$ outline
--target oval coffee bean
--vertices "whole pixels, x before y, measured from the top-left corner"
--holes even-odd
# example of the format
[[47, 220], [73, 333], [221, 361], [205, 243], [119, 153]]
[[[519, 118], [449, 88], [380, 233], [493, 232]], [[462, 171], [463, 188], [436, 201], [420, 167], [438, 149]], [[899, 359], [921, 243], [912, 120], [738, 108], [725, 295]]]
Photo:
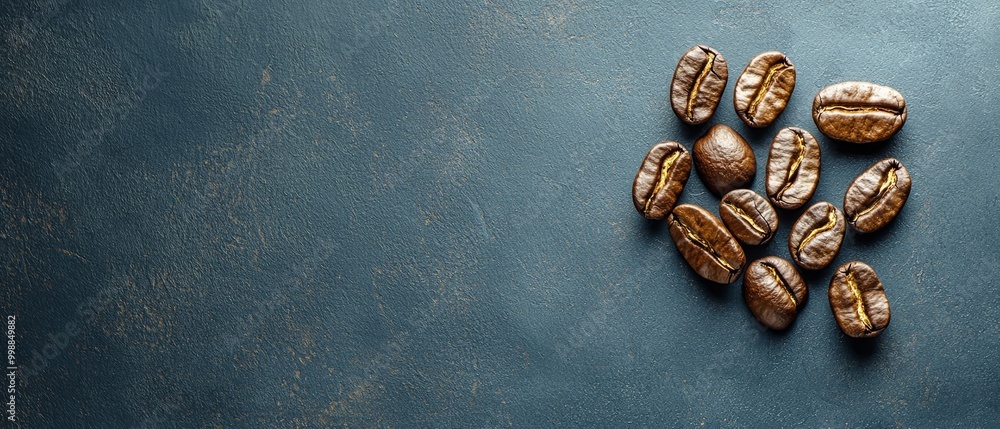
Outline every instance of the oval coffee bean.
[[738, 276], [746, 261], [744, 252], [719, 219], [701, 207], [689, 204], [681, 204], [676, 207], [667, 219], [671, 236], [678, 250], [690, 266], [703, 278], [722, 284], [732, 283]]
[[756, 159], [752, 149], [743, 137], [730, 127], [722, 124], [718, 124], [713, 126], [701, 137], [695, 143], [692, 151], [696, 170], [708, 189], [717, 196], [721, 196], [734, 189], [747, 187], [752, 181], [756, 172]]
[[805, 304], [808, 296], [807, 286], [792, 264], [784, 259], [774, 256], [770, 256], [756, 260], [748, 265], [743, 282], [743, 294], [745, 302], [751, 312], [759, 322], [769, 328], [777, 330], [784, 330], [794, 321], [800, 308]]
[[897, 160], [893, 158], [888, 158], [877, 162], [856, 178], [849, 187], [845, 195], [843, 207], [849, 224], [857, 230], [866, 233], [876, 231], [890, 222], [899, 213], [906, 202], [911, 188], [911, 179], [905, 167]]
[[766, 167], [765, 189], [770, 201], [779, 207], [786, 210], [797, 209], [806, 203], [812, 196], [816, 188], [819, 179], [821, 159], [820, 147], [816, 139], [806, 130], [796, 127], [787, 127], [778, 132], [771, 144]]
[[864, 263], [855, 261], [846, 264], [837, 269], [830, 283], [829, 294], [830, 306], [839, 327], [847, 335], [856, 338], [864, 338], [877, 336], [889, 325], [891, 313], [888, 300], [881, 282], [873, 269]]
[[788, 245], [792, 258], [797, 265], [806, 269], [815, 270], [823, 268], [831, 262], [839, 251], [845, 234], [845, 222], [843, 213], [829, 202], [819, 202], [808, 208], [795, 222], [789, 236]]
[[688, 124], [700, 124], [705, 122], [714, 114], [728, 80], [728, 71], [727, 64], [723, 56], [715, 49], [702, 45], [698, 45], [684, 54], [678, 63], [674, 73], [671, 85], [671, 104], [674, 112], [680, 120]]
[[907, 116], [905, 100], [899, 92], [889, 87], [866, 82], [844, 82], [829, 86], [819, 91], [814, 100], [812, 113], [814, 121], [821, 132], [834, 139], [857, 143], [868, 143], [886, 140], [896, 133], [905, 123]]
[[796, 74], [795, 67], [785, 55], [776, 51], [772, 51], [759, 54], [751, 60], [738, 79], [734, 91], [734, 107], [738, 116], [749, 126], [757, 128], [769, 126], [784, 110], [795, 86]]
[[687, 150], [680, 144], [676, 142], [661, 142], [649, 150], [641, 165], [633, 182], [632, 193], [633, 202], [637, 211], [647, 219], [658, 220], [663, 218], [671, 212], [688, 179], [691, 168], [691, 159]]
[[721, 200], [719, 210], [721, 219], [733, 236], [743, 244], [752, 245], [758, 245], [766, 243], [772, 239], [778, 227], [778, 218], [774, 209], [764, 197], [748, 189], [737, 189], [726, 194]]

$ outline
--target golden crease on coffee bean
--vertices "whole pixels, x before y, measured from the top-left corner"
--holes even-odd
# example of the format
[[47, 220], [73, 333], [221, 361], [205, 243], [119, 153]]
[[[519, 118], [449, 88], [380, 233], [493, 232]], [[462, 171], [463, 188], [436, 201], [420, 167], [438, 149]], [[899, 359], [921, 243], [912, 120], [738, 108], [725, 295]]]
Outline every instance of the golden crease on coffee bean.
[[770, 235], [771, 231], [769, 225], [767, 230], [757, 224], [757, 221], [751, 217], [741, 208], [730, 203], [723, 203], [726, 207], [732, 210], [737, 214], [739, 218], [743, 220], [745, 224], [749, 225], [753, 229], [761, 234]]
[[711, 71], [714, 65], [716, 54], [710, 51], [706, 50], [707, 60], [701, 71], [689, 90], [690, 92], [685, 112], [688, 119], [694, 121], [693, 110], [698, 93], [705, 78]]
[[650, 205], [653, 201], [653, 197], [662, 190], [665, 186], [669, 177], [669, 170], [676, 159], [680, 156], [681, 152], [676, 150], [663, 161], [658, 172], [658, 179], [656, 184], [647, 197], [646, 203], [644, 207], [644, 214], [649, 212]]
[[788, 241], [788, 248], [794, 262], [799, 266], [806, 269], [817, 270], [826, 267], [836, 256], [843, 241], [846, 225], [843, 214], [836, 207], [827, 202], [819, 202], [809, 207], [794, 223]]
[[678, 62], [671, 82], [670, 91], [671, 108], [676, 116], [686, 124], [695, 125], [704, 123], [713, 115], [718, 105], [728, 80], [728, 67], [725, 59], [716, 49], [703, 45], [698, 45], [687, 51]]
[[752, 101], [747, 109], [747, 118], [754, 118], [758, 106], [766, 94], [768, 90], [774, 82], [774, 78], [779, 72], [789, 68], [791, 64], [787, 62], [783, 62], [770, 66], [763, 82], [757, 90]]
[[738, 276], [745, 262], [745, 255], [742, 249], [720, 220], [703, 208], [689, 204], [681, 204], [676, 207], [668, 218], [669, 232], [678, 250], [692, 269], [702, 277], [717, 283], [726, 284], [733, 282]]
[[796, 76], [796, 69], [787, 56], [776, 50], [759, 54], [751, 60], [737, 80], [734, 90], [733, 103], [736, 113], [746, 125], [755, 128], [766, 127], [773, 123], [784, 110], [795, 86]]
[[853, 222], [858, 218], [866, 215], [878, 207], [875, 205], [882, 199], [884, 198], [889, 189], [895, 186], [897, 180], [896, 169], [890, 169], [886, 174], [884, 178], [880, 181], [880, 185], [876, 193], [868, 204], [865, 205], [869, 206], [859, 213], [850, 217], [850, 221]]
[[885, 330], [891, 320], [891, 311], [884, 287], [875, 271], [868, 265], [858, 261], [854, 261], [843, 265], [836, 270], [830, 282], [828, 295], [830, 306], [836, 321], [841, 330], [850, 337], [859, 338], [867, 338], [876, 336]]
[[689, 152], [680, 143], [667, 141], [656, 144], [649, 150], [633, 180], [632, 192], [633, 202], [636, 209], [643, 217], [652, 220], [662, 219], [670, 213], [677, 201], [688, 179], [691, 168], [691, 158]]
[[773, 278], [776, 284], [780, 286], [781, 290], [784, 292], [787, 297], [793, 304], [797, 305], [798, 301], [795, 296], [787, 282], [779, 275], [775, 267], [771, 264], [765, 262], [762, 264], [763, 268], [767, 270], [768, 274]]
[[794, 137], [795, 145], [795, 150], [792, 161], [785, 179], [785, 183], [777, 193], [775, 198], [780, 201], [785, 193], [794, 183], [799, 171], [799, 167], [805, 154], [805, 144], [804, 139], [801, 133], [796, 132]]
[[743, 297], [748, 308], [757, 320], [762, 324], [771, 329], [780, 330], [786, 329], [795, 319], [800, 309], [808, 298], [808, 291], [807, 286], [792, 264], [786, 260], [775, 256], [769, 256], [754, 261], [749, 264], [744, 275], [743, 286]]
[[718, 263], [730, 272], [736, 271], [736, 268], [734, 267], [718, 254], [716, 250], [698, 234], [676, 219], [673, 221], [682, 228], [686, 236], [690, 240], [707, 253]]
[[859, 232], [866, 233], [876, 231], [889, 223], [900, 213], [908, 198], [912, 184], [910, 176], [905, 167], [897, 160], [893, 158], [887, 158], [875, 163], [855, 178], [845, 193], [843, 206], [850, 225]]
[[749, 245], [758, 245], [766, 243], [772, 239], [778, 227], [778, 216], [766, 198], [748, 189], [736, 189], [723, 196], [719, 208], [720, 218], [732, 234], [739, 242]]
[[777, 133], [771, 143], [766, 166], [765, 187], [768, 198], [774, 205], [787, 210], [799, 208], [809, 200], [815, 191], [820, 176], [821, 152], [817, 140], [806, 130], [796, 127], [787, 127]]
[[856, 301], [855, 311], [865, 330], [869, 331], [873, 328], [871, 322], [865, 311], [863, 298], [862, 298], [861, 293], [853, 274], [849, 271], [846, 272], [846, 280], [853, 296]]
[[827, 223], [821, 227], [811, 230], [798, 246], [795, 252], [800, 255], [803, 249], [810, 244], [813, 239], [820, 234], [835, 227], [838, 220], [836, 210], [830, 210], [827, 215]]
[[823, 134], [835, 139], [855, 143], [869, 143], [887, 140], [901, 129], [907, 118], [907, 110], [905, 100], [899, 92], [892, 88], [867, 82], [843, 82], [828, 86], [819, 91], [813, 101], [812, 116], [817, 127]]

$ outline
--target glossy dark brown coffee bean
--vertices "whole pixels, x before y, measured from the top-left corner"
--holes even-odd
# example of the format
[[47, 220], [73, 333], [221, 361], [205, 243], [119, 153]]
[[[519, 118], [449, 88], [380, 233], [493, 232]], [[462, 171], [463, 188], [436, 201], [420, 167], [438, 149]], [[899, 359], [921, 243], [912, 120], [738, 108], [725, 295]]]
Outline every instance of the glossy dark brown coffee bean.
[[743, 137], [730, 127], [722, 124], [718, 124], [713, 126], [701, 137], [695, 142], [692, 152], [696, 169], [700, 177], [708, 189], [717, 196], [721, 196], [734, 189], [745, 188], [751, 183], [756, 172], [756, 159], [752, 149]]
[[675, 207], [671, 215], [667, 218], [670, 234], [678, 250], [694, 271], [702, 277], [711, 281], [722, 284], [732, 283], [738, 276], [746, 261], [743, 250], [719, 219], [703, 208], [689, 204], [682, 204]]
[[778, 132], [771, 144], [766, 167], [765, 189], [770, 201], [780, 208], [788, 210], [796, 209], [804, 205], [812, 196], [819, 180], [821, 160], [820, 147], [816, 139], [806, 130], [796, 127], [787, 127]]
[[839, 251], [844, 237], [846, 226], [843, 213], [829, 202], [819, 202], [808, 208], [796, 221], [792, 227], [788, 242], [789, 251], [795, 263], [802, 268], [813, 270], [824, 268], [832, 261]]
[[858, 231], [866, 233], [876, 231], [890, 222], [902, 209], [908, 198], [911, 187], [911, 179], [905, 167], [897, 160], [893, 158], [888, 158], [877, 162], [856, 178], [848, 188], [844, 200], [844, 210], [849, 224]]
[[654, 146], [649, 150], [640, 167], [633, 181], [632, 194], [633, 202], [637, 211], [647, 219], [658, 220], [667, 216], [673, 209], [688, 179], [691, 168], [691, 158], [687, 150], [680, 144], [676, 142], [663, 142]]
[[814, 99], [812, 113], [814, 121], [820, 131], [831, 138], [856, 143], [868, 143], [886, 140], [899, 131], [906, 121], [907, 115], [905, 100], [899, 92], [889, 87], [866, 82], [844, 82], [829, 86], [821, 90]]
[[774, 209], [764, 197], [748, 189], [737, 189], [726, 194], [721, 200], [719, 210], [721, 220], [736, 239], [746, 245], [758, 245], [766, 243], [772, 239], [778, 227], [778, 218]]
[[714, 114], [728, 80], [728, 71], [727, 64], [723, 56], [715, 49], [702, 45], [698, 45], [684, 54], [678, 63], [674, 73], [671, 85], [671, 104], [674, 112], [680, 120], [688, 124], [700, 124], [705, 122]]
[[734, 91], [734, 107], [738, 116], [749, 126], [757, 128], [769, 126], [784, 110], [795, 86], [796, 74], [795, 67], [787, 57], [780, 52], [772, 51], [759, 54], [751, 60], [738, 79]]
[[830, 283], [829, 294], [830, 306], [839, 327], [847, 335], [856, 338], [864, 338], [877, 336], [889, 325], [891, 315], [889, 303], [883, 285], [873, 269], [864, 263], [855, 261], [845, 264], [837, 269]]
[[777, 330], [784, 330], [794, 321], [800, 309], [805, 303], [808, 297], [807, 285], [791, 263], [773, 255], [754, 261], [748, 265], [743, 282], [743, 292], [744, 300], [750, 311], [759, 322], [769, 328]]

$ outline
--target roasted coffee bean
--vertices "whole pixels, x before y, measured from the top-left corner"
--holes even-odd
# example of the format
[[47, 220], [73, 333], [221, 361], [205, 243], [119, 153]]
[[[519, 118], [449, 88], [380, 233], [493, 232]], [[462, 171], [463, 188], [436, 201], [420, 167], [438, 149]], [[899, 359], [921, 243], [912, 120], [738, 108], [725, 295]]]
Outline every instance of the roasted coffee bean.
[[746, 261], [743, 250], [719, 219], [703, 208], [689, 204], [682, 204], [675, 207], [671, 215], [667, 218], [670, 234], [678, 250], [692, 268], [702, 277], [717, 283], [726, 284], [732, 283], [738, 276]]
[[787, 127], [778, 132], [771, 144], [766, 167], [765, 189], [770, 201], [779, 207], [786, 210], [797, 209], [806, 203], [814, 193], [819, 179], [821, 159], [820, 146], [814, 137], [807, 131], [797, 127]]
[[671, 85], [671, 104], [674, 112], [680, 120], [688, 124], [701, 124], [708, 120], [714, 113], [718, 105], [728, 80], [728, 71], [727, 64], [723, 56], [715, 49], [702, 45], [698, 45], [684, 54], [678, 63], [674, 73]]
[[864, 263], [855, 261], [845, 264], [837, 269], [830, 283], [829, 294], [829, 303], [838, 325], [843, 332], [849, 336], [856, 338], [864, 338], [877, 336], [889, 325], [891, 313], [888, 300], [883, 285], [873, 269]]
[[848, 188], [844, 198], [844, 210], [849, 224], [858, 231], [866, 233], [876, 231], [890, 222], [901, 210], [907, 200], [911, 187], [911, 179], [905, 167], [897, 160], [893, 158], [888, 158], [877, 162], [856, 178]]
[[647, 219], [658, 220], [663, 218], [671, 212], [688, 179], [691, 168], [691, 159], [687, 150], [680, 144], [676, 142], [661, 142], [650, 149], [643, 161], [633, 182], [632, 193], [633, 202], [637, 211]]
[[784, 259], [774, 256], [770, 256], [756, 260], [748, 265], [743, 282], [743, 294], [745, 302], [751, 312], [760, 323], [772, 329], [779, 330], [784, 330], [794, 321], [800, 308], [805, 304], [808, 296], [807, 286], [792, 264]]
[[770, 203], [762, 196], [748, 189], [737, 189], [726, 194], [721, 200], [719, 210], [720, 216], [725, 225], [735, 238], [745, 245], [758, 245], [766, 243], [772, 239], [778, 227], [778, 217]]
[[738, 116], [749, 126], [757, 128], [769, 126], [784, 110], [795, 86], [796, 74], [795, 67], [787, 57], [780, 52], [772, 51], [759, 54], [751, 60], [738, 79], [734, 91], [734, 107]]
[[812, 113], [814, 121], [821, 132], [834, 139], [857, 143], [868, 143], [886, 140], [896, 133], [905, 123], [907, 116], [905, 100], [899, 92], [889, 87], [866, 82], [844, 82], [829, 86], [819, 91], [814, 100]]
[[692, 150], [696, 170], [708, 189], [717, 196], [721, 196], [734, 189], [747, 187], [752, 181], [756, 172], [756, 159], [752, 149], [743, 137], [730, 127], [722, 124], [718, 124], [713, 126], [701, 137], [695, 143]]
[[826, 202], [819, 202], [808, 208], [795, 222], [789, 236], [788, 245], [792, 258], [798, 266], [806, 269], [815, 270], [823, 268], [831, 262], [839, 251], [845, 234], [845, 220], [842, 212], [830, 203]]

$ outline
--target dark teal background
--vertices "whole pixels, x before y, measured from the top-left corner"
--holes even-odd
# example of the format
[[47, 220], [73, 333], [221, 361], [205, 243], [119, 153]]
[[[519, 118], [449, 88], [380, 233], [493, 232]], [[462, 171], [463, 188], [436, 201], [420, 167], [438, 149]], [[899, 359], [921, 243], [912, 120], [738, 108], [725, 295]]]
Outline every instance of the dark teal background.
[[[592, 2], [423, 1], [321, 2], [226, 0], [184, 2], [33, 0], [0, 5], [0, 253], [3, 312], [17, 317], [17, 416], [21, 427], [905, 427], [989, 426], [1000, 420], [998, 305], [998, 137], [1000, 8], [995, 2], [908, 0], [877, 9], [869, 1], [785, 3], [769, 1], [661, 2], [645, 5]], [[642, 220], [630, 204], [630, 183], [647, 148], [663, 139], [691, 143], [714, 122], [731, 125], [751, 142], [760, 166], [753, 189], [763, 192], [763, 166], [771, 137], [783, 126], [802, 126], [820, 138], [823, 164], [816, 200], [841, 205], [845, 188], [858, 173], [885, 156], [900, 158], [913, 176], [913, 191], [903, 212], [887, 229], [866, 237], [850, 231], [833, 266], [807, 275], [811, 299], [788, 333], [769, 333], [751, 317], [736, 285], [718, 286], [699, 280], [675, 250], [665, 227]], [[819, 136], [809, 114], [813, 96], [821, 87], [844, 80], [866, 80], [895, 87], [907, 98], [910, 119], [888, 143], [856, 147]], [[886, 333], [872, 341], [851, 341], [838, 330], [825, 291], [835, 266], [858, 258], [874, 267], [885, 284], [894, 315]], [[787, 110], [770, 129], [750, 130], [732, 112], [732, 85], [750, 58], [768, 49], [785, 52], [798, 68], [798, 83]], [[719, 49], [729, 62], [730, 82], [716, 116], [705, 126], [686, 127], [671, 114], [667, 88], [678, 58], [698, 42]], [[783, 214], [777, 239], [748, 256], [788, 256], [785, 241], [798, 211]], [[718, 202], [693, 174], [681, 200], [717, 210]]]

